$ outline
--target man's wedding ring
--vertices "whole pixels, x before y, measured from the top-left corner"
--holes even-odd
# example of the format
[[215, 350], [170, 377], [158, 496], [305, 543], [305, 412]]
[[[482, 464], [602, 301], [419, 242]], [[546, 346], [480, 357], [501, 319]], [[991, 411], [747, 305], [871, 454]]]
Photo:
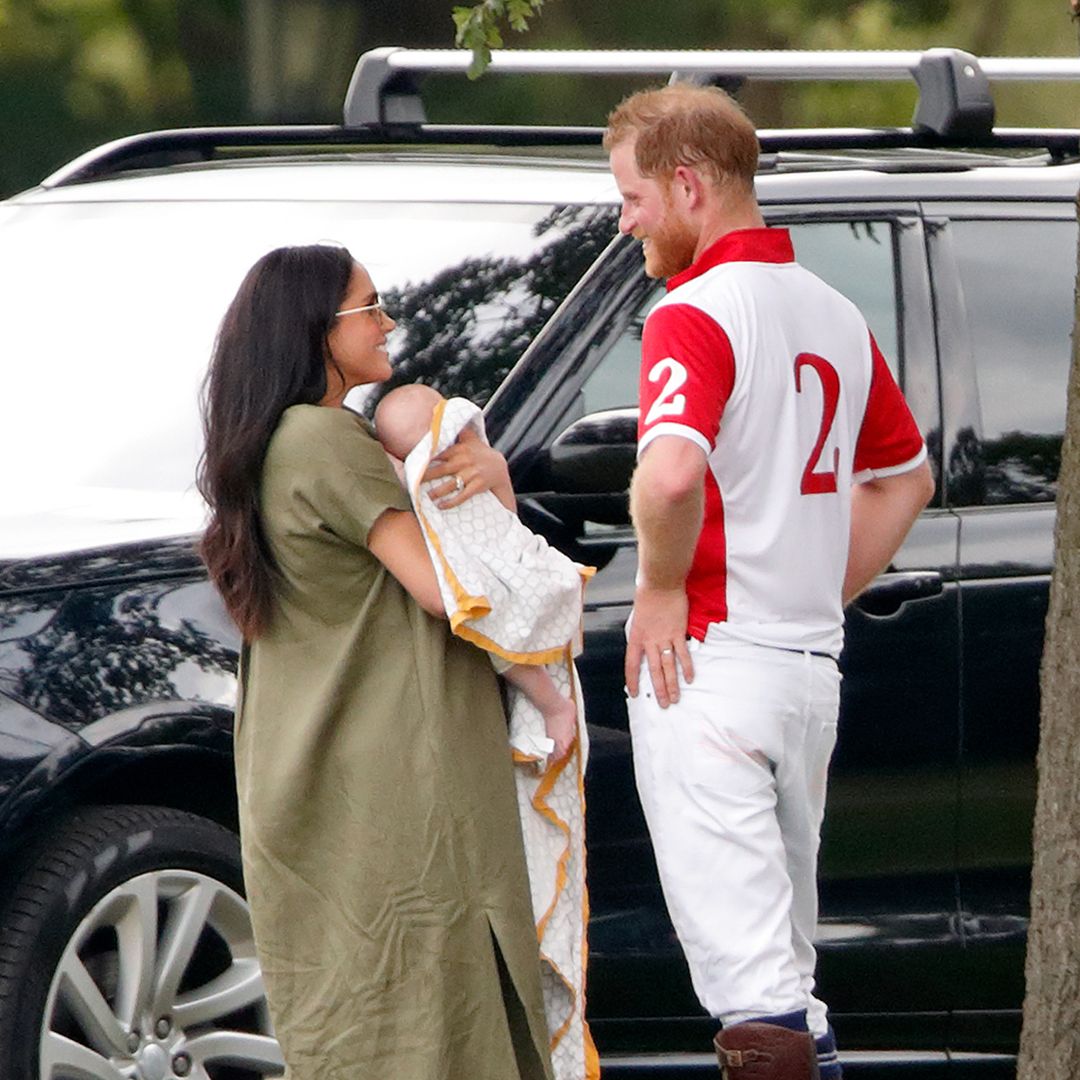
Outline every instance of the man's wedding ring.
[[459, 494], [464, 490], [465, 484], [460, 475], [454, 474], [454, 495]]

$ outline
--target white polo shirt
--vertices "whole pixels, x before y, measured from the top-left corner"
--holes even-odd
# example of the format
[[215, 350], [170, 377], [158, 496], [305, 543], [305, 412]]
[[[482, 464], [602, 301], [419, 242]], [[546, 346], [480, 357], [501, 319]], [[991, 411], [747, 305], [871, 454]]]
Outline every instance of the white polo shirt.
[[795, 262], [788, 230], [769, 228], [734, 231], [719, 239], [690, 268], [669, 280], [666, 293], [645, 319], [640, 387], [639, 456], [662, 434], [693, 440], [707, 455], [704, 523], [687, 583], [690, 635], [701, 640], [709, 630], [758, 644], [839, 654], [843, 642], [841, 593], [848, 553], [851, 483], [914, 469], [927, 457], [924, 441], [861, 314], [850, 301]]

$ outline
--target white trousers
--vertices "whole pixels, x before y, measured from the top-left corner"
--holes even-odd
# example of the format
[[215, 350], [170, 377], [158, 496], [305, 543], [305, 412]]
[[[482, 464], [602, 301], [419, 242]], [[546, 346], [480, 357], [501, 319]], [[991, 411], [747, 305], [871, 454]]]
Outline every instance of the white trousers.
[[628, 703], [637, 786], [652, 840], [666, 903], [688, 962], [695, 991], [705, 1009], [726, 1025], [757, 1017], [807, 1009], [809, 1028], [817, 1037], [827, 1032], [826, 1006], [813, 995], [816, 954], [813, 945], [817, 916], [816, 864], [825, 803], [827, 769], [836, 738], [840, 675], [833, 659], [738, 642], [710, 633], [705, 642], [689, 641], [694, 667], [694, 683], [681, 685], [680, 702], [665, 709], [658, 707], [646, 667], [642, 667], [640, 693]]

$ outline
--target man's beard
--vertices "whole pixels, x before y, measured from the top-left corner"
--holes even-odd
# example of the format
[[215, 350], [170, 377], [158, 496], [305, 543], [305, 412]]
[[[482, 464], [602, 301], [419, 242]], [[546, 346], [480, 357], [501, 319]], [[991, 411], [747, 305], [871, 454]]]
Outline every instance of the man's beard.
[[644, 250], [646, 275], [653, 278], [669, 278], [685, 270], [693, 263], [697, 245], [697, 237], [685, 222], [679, 219], [669, 205], [663, 224], [654, 229], [648, 236]]

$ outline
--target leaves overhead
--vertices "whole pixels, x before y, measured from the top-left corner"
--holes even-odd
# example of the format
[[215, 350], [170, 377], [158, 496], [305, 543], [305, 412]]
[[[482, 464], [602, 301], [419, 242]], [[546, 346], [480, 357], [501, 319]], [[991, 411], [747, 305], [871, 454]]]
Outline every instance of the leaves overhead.
[[522, 32], [528, 29], [528, 19], [540, 12], [544, 0], [484, 0], [470, 7], [454, 7], [452, 15], [456, 28], [455, 39], [457, 46], [472, 50], [473, 57], [468, 71], [469, 79], [476, 79], [485, 71], [491, 61], [491, 49], [503, 47], [503, 39], [499, 24], [504, 20], [514, 32]]

